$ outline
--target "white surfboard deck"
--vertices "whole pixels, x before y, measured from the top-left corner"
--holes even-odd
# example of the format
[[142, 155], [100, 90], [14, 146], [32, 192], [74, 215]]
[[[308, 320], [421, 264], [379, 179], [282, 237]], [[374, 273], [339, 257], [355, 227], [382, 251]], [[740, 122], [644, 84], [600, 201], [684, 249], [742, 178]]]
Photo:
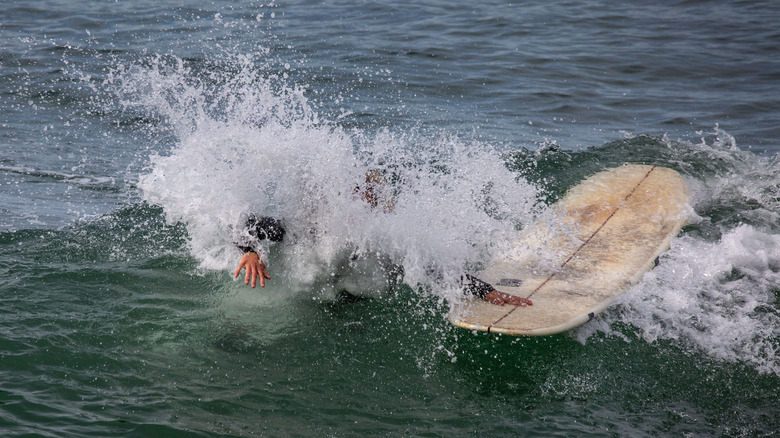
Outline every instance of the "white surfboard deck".
[[552, 206], [552, 219], [531, 226], [475, 276], [501, 291], [533, 300], [533, 306], [496, 305], [474, 298], [454, 305], [449, 316], [454, 325], [469, 329], [521, 336], [539, 336], [555, 334], [580, 326], [602, 311], [654, 266], [658, 256], [669, 248], [671, 238], [677, 235], [689, 216], [688, 193], [686, 184], [677, 172], [663, 167], [630, 164], [595, 174], [568, 191], [562, 199]]

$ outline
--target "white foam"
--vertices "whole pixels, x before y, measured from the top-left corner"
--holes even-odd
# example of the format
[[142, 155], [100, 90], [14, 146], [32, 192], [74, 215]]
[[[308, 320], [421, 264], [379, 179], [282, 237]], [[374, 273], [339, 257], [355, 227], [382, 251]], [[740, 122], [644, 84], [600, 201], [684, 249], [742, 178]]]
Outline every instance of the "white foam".
[[743, 225], [726, 232], [718, 242], [710, 242], [691, 236], [683, 236], [673, 241], [673, 247], [662, 256], [660, 265], [650, 272], [595, 323], [584, 326], [573, 334], [584, 343], [596, 331], [623, 336], [613, 324], [618, 321], [633, 327], [646, 342], [669, 340], [701, 350], [711, 357], [722, 361], [748, 363], [759, 371], [780, 374], [779, 348], [780, 318], [776, 309], [776, 296], [780, 279], [780, 236], [760, 231], [751, 226]]
[[[352, 292], [380, 294], [387, 284], [387, 265], [401, 264], [408, 284], [443, 285], [433, 292], [447, 295], [466, 265], [483, 259], [490, 249], [487, 243], [530, 220], [539, 191], [507, 169], [499, 154], [484, 144], [470, 144], [444, 134], [350, 131], [320, 119], [302, 89], [287, 85], [281, 77], [265, 77], [249, 63], [240, 63], [241, 70], [221, 80], [194, 78], [182, 62], [166, 63], [160, 60], [147, 68], [133, 67], [120, 72], [112, 79], [118, 85], [126, 103], [150, 109], [168, 121], [178, 141], [169, 153], [152, 157], [150, 170], [140, 177], [139, 185], [147, 201], [164, 206], [168, 220], [186, 222], [193, 252], [204, 268], [228, 270], [238, 261], [229, 231], [247, 211], [270, 215], [285, 221], [289, 233], [271, 261], [270, 271], [293, 290], [364, 289]], [[370, 207], [353, 192], [371, 170], [380, 170], [389, 181], [385, 187], [394, 199], [394, 209], [390, 214]]]

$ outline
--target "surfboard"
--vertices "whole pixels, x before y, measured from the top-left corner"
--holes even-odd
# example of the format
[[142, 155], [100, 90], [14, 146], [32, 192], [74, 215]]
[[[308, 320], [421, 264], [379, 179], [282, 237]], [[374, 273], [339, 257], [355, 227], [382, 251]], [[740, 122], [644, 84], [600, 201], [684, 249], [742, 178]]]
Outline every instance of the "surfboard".
[[629, 164], [594, 174], [571, 189], [551, 208], [548, 216], [518, 234], [517, 240], [507, 243], [477, 276], [501, 291], [533, 300], [533, 306], [496, 305], [476, 298], [453, 304], [449, 317], [454, 325], [468, 329], [520, 336], [541, 336], [559, 333], [582, 325], [604, 310], [657, 263], [659, 255], [669, 249], [672, 238], [678, 234], [689, 216], [688, 189], [682, 177], [674, 170], [652, 165]]

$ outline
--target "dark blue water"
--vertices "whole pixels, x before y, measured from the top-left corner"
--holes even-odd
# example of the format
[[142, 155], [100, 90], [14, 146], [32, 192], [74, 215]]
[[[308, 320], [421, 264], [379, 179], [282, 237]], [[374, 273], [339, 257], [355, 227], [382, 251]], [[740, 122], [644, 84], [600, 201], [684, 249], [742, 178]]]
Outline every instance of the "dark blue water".
[[[771, 1], [543, 2], [457, 4], [438, 0], [412, 3], [348, 2], [82, 2], [39, 1], [3, 4], [0, 18], [0, 436], [772, 436], [780, 427], [780, 306], [780, 124], [780, 4]], [[446, 319], [456, 274], [487, 260], [495, 244], [530, 223], [567, 189], [591, 174], [629, 161], [669, 166], [685, 176], [696, 215], [654, 269], [597, 320], [561, 336], [524, 339], [478, 334], [452, 327]], [[291, 237], [270, 249], [272, 279], [265, 289], [252, 290], [230, 278], [238, 258], [228, 230], [249, 210], [272, 214], [288, 221]], [[397, 202], [393, 214], [377, 214], [354, 202], [351, 191], [369, 169], [387, 174]]]

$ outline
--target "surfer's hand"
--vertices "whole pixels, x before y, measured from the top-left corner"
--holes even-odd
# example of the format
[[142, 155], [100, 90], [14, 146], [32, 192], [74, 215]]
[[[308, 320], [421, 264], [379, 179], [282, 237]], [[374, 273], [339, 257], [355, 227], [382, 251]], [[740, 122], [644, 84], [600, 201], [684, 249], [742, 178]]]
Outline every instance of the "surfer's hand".
[[242, 269], [245, 269], [245, 284], [249, 285], [251, 280], [251, 287], [255, 289], [258, 278], [259, 278], [261, 288], [265, 286], [265, 280], [271, 278], [266, 269], [264, 263], [260, 262], [258, 254], [254, 252], [246, 252], [241, 258], [234, 275], [234, 279], [238, 277]]
[[484, 299], [491, 303], [502, 306], [508, 304], [519, 306], [528, 306], [533, 305], [532, 301], [521, 297], [509, 294], [497, 290], [493, 290], [487, 294]]

